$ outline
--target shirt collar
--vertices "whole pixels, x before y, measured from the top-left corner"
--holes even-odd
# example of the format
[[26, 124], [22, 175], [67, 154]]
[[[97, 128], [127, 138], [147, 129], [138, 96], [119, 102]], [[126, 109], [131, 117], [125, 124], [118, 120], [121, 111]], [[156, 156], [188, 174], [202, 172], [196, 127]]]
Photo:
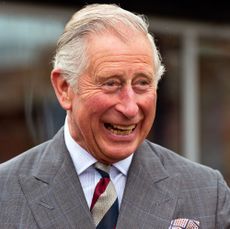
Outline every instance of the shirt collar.
[[87, 169], [96, 162], [96, 159], [83, 148], [74, 140], [70, 134], [68, 125], [67, 118], [66, 119], [64, 127], [64, 137], [66, 145], [71, 157], [75, 167], [77, 174], [79, 175], [85, 171]]
[[131, 164], [132, 159], [133, 155], [132, 153], [130, 156], [124, 159], [113, 164], [113, 166], [117, 168], [123, 175], [127, 176], [128, 171]]
[[[64, 137], [66, 145], [71, 157], [75, 167], [77, 174], [79, 175], [89, 168], [91, 166], [97, 161], [93, 156], [78, 144], [72, 137], [70, 133], [68, 125], [67, 118], [66, 118], [64, 126]], [[123, 175], [127, 176], [128, 171], [132, 160], [133, 154], [130, 155], [130, 156], [120, 161], [113, 164], [114, 167], [120, 171]]]

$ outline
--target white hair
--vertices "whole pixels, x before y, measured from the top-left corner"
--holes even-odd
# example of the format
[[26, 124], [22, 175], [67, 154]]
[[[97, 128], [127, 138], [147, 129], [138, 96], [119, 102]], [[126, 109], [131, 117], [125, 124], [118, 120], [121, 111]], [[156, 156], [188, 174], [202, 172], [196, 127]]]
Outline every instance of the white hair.
[[87, 54], [87, 45], [91, 45], [87, 41], [88, 36], [93, 34], [112, 30], [116, 34], [125, 40], [124, 33], [123, 36], [118, 24], [122, 25], [134, 31], [138, 31], [144, 34], [150, 42], [152, 48], [156, 82], [156, 86], [161, 77], [164, 72], [164, 67], [161, 62], [161, 56], [155, 44], [153, 36], [148, 31], [148, 25], [147, 21], [143, 15], [137, 15], [121, 8], [114, 4], [92, 4], [87, 6], [75, 13], [67, 24], [63, 33], [58, 41], [56, 53], [53, 62], [54, 68], [59, 68], [63, 76], [71, 86], [75, 86], [78, 78], [87, 68], [90, 62], [90, 60]]

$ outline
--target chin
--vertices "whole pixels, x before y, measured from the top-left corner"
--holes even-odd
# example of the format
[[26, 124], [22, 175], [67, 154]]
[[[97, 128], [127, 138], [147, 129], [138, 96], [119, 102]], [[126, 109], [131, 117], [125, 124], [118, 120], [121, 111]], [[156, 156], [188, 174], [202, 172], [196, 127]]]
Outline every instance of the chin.
[[117, 161], [122, 160], [128, 157], [133, 153], [135, 152], [136, 148], [135, 146], [135, 148], [131, 148], [126, 150], [125, 151], [123, 147], [122, 149], [116, 148], [116, 150], [111, 151], [106, 151], [111, 153], [107, 154], [109, 153], [106, 154], [111, 158], [112, 158]]

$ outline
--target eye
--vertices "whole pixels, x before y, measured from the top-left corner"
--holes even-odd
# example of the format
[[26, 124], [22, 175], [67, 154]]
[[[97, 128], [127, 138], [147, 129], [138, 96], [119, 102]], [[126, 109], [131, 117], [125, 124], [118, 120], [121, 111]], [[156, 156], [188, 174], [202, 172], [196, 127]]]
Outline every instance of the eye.
[[109, 92], [113, 92], [120, 88], [121, 88], [122, 84], [120, 80], [118, 79], [110, 79], [106, 80], [106, 81], [102, 83], [102, 87], [105, 91]]
[[152, 80], [151, 80], [147, 78], [138, 78], [140, 79], [136, 79], [133, 83], [133, 88], [139, 91], [144, 92], [148, 90], [152, 85]]

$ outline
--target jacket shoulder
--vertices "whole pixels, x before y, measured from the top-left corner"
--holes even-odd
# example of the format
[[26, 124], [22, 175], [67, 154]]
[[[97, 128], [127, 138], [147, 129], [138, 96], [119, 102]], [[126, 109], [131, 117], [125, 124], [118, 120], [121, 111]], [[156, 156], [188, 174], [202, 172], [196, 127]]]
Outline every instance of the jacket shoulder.
[[159, 159], [164, 168], [167, 170], [168, 174], [178, 174], [181, 178], [182, 180], [186, 180], [186, 184], [188, 184], [187, 180], [191, 180], [191, 184], [204, 186], [211, 185], [215, 185], [216, 187], [218, 179], [223, 179], [223, 178], [219, 171], [207, 166], [200, 163], [194, 162], [170, 150], [159, 145], [153, 143], [147, 140], [144, 144], [146, 144], [150, 149]]

